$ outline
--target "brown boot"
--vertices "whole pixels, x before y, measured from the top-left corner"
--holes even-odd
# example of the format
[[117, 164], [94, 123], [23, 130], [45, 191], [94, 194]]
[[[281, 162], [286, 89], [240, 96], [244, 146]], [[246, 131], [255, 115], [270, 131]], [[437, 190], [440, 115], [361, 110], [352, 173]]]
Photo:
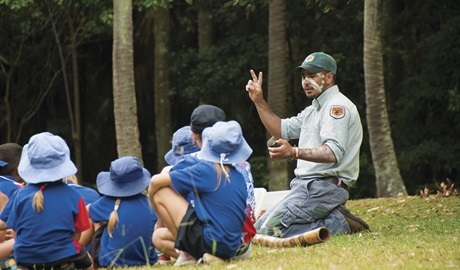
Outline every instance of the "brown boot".
[[342, 215], [343, 215], [351, 230], [351, 233], [354, 233], [362, 231], [366, 231], [371, 230], [369, 226], [365, 221], [358, 217], [352, 214], [345, 206], [341, 205], [337, 208]]

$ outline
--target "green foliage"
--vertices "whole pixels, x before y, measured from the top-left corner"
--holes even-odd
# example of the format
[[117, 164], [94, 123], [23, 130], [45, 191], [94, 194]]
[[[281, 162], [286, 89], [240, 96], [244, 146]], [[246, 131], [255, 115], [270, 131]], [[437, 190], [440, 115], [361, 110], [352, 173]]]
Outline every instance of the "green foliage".
[[[235, 98], [242, 97], [247, 100], [247, 95], [242, 87], [247, 81], [248, 76], [244, 76], [245, 73], [249, 74], [250, 64], [261, 63], [264, 55], [259, 48], [263, 48], [264, 40], [259, 39], [259, 37], [246, 39], [246, 38], [235, 38], [222, 40], [222, 44], [218, 44], [198, 55], [194, 49], [188, 49], [173, 56], [176, 65], [173, 70], [177, 73], [177, 77], [181, 79], [178, 86], [181, 95], [185, 98], [193, 100], [197, 102], [201, 100], [205, 103], [210, 102], [213, 97], [220, 96], [220, 100], [224, 102], [228, 101], [233, 103]], [[247, 50], [243, 45], [251, 44], [254, 50]]]
[[259, 8], [264, 7], [269, 4], [269, 1], [267, 0], [230, 0], [232, 1], [227, 1], [224, 5], [225, 7], [236, 6], [244, 7], [248, 12], [253, 12], [257, 10]]
[[[298, 7], [303, 7], [306, 9], [313, 7], [317, 7], [321, 9], [323, 13], [327, 13], [338, 10], [345, 5], [348, 5], [352, 0], [345, 1], [327, 0], [301, 0], [299, 1], [287, 1], [287, 4], [294, 2], [298, 2]], [[268, 5], [270, 1], [268, 0], [232, 0], [226, 2], [224, 6], [226, 7], [235, 6], [245, 7], [248, 14], [254, 12], [259, 12], [261, 7], [264, 7]]]
[[369, 153], [369, 149], [362, 149], [360, 155], [360, 174], [356, 183], [350, 190], [350, 198], [358, 199], [363, 198], [372, 198], [376, 196], [376, 192], [375, 173], [374, 168], [372, 162], [372, 158]]
[[269, 178], [267, 166], [267, 156], [252, 156], [249, 161], [251, 165], [251, 171], [253, 176], [254, 182], [254, 186], [257, 187], [263, 187], [267, 189], [268, 191]]
[[[259, 20], [251, 18], [249, 22], [245, 20], [245, 10], [241, 8], [232, 8], [230, 9], [217, 9], [210, 14], [216, 26], [213, 45], [201, 53], [197, 53], [196, 43], [190, 43], [190, 36], [182, 34], [175, 35], [173, 43], [180, 45], [171, 55], [171, 99], [185, 101], [188, 106], [185, 111], [191, 112], [199, 103], [210, 103], [221, 107], [226, 113], [228, 119], [236, 120], [242, 123], [247, 123], [243, 127], [245, 138], [249, 141], [265, 141], [265, 131], [258, 117], [247, 117], [254, 114], [255, 110], [245, 90], [244, 86], [250, 77], [249, 72], [251, 68], [258, 70], [265, 70], [267, 64], [266, 55], [268, 47], [265, 32], [259, 33], [261, 31], [267, 31], [259, 25], [265, 25], [266, 14], [259, 16]], [[195, 29], [192, 23], [192, 16], [180, 16], [181, 21], [179, 26], [174, 26], [178, 29]], [[255, 150], [265, 149], [264, 145], [252, 145]]]
[[134, 6], [138, 8], [138, 11], [140, 11], [144, 9], [157, 8], [159, 7], [164, 8], [171, 8], [172, 6], [173, 0], [134, 0], [133, 3]]
[[[433, 179], [458, 178], [460, 165], [458, 158], [460, 126], [460, 87], [460, 42], [460, 5], [460, 1], [410, 0], [390, 0], [383, 3], [391, 6], [384, 15], [387, 30], [383, 36], [387, 99], [393, 137], [400, 169], [408, 191], [412, 194], [425, 183], [432, 183]], [[249, 78], [249, 70], [263, 71], [266, 84], [268, 57], [268, 0], [203, 1], [134, 0], [134, 17], [143, 27], [134, 28], [134, 37], [145, 37], [146, 44], [139, 55], [143, 58], [135, 67], [135, 76], [153, 82], [152, 71], [154, 40], [146, 18], [150, 9], [164, 5], [171, 7], [170, 66], [163, 68], [171, 70], [171, 87], [172, 117], [176, 128], [189, 122], [190, 112], [200, 103], [209, 103], [220, 106], [226, 111], [228, 119], [238, 120], [242, 125], [244, 134], [254, 151], [251, 161], [256, 182], [264, 187], [268, 183], [265, 164], [266, 154], [266, 132], [244, 88]], [[2, 43], [0, 50], [0, 111], [3, 116], [5, 109], [6, 73], [14, 70], [10, 80], [13, 122], [18, 124], [36, 100], [37, 94], [44, 89], [52, 77], [60, 69], [55, 41], [51, 33], [50, 18], [55, 21], [66, 53], [69, 48], [68, 14], [78, 34], [82, 113], [86, 167], [91, 167], [85, 174], [85, 181], [91, 184], [97, 174], [114, 156], [112, 89], [111, 53], [112, 45], [112, 2], [100, 0], [65, 1], [0, 0], [0, 39]], [[338, 64], [337, 83], [341, 91], [356, 104], [360, 113], [365, 133], [361, 151], [360, 175], [356, 186], [351, 191], [351, 196], [358, 198], [372, 197], [375, 193], [375, 178], [369, 148], [365, 117], [366, 111], [362, 59], [363, 1], [305, 0], [287, 0], [289, 63], [291, 75], [288, 90], [290, 114], [295, 114], [310, 104], [300, 89], [300, 79], [292, 72], [310, 52], [323, 51], [333, 54]], [[58, 129], [64, 133], [68, 131], [62, 76], [57, 76], [49, 96], [22, 132], [14, 131], [20, 143], [25, 143], [30, 135], [39, 130]], [[197, 27], [197, 10], [207, 10], [214, 27], [213, 46], [198, 54]], [[137, 108], [149, 116], [146, 126], [153, 125], [154, 117], [145, 112], [154, 111], [148, 84], [138, 93], [144, 107]], [[155, 131], [141, 126], [141, 136], [147, 141], [155, 141]], [[4, 118], [0, 118], [0, 140], [5, 138]], [[51, 16], [44, 7], [45, 3], [51, 7]], [[153, 154], [156, 146], [145, 146]], [[156, 164], [146, 163], [147, 167], [154, 168]], [[69, 64], [67, 71], [73, 70]]]
[[404, 14], [395, 23], [422, 25], [418, 28], [407, 27], [399, 28], [399, 35], [410, 35], [412, 39], [398, 42], [397, 45], [387, 51], [396, 55], [400, 55], [405, 67], [402, 74], [397, 75], [397, 80], [388, 87], [392, 91], [391, 95], [397, 96], [397, 101], [390, 103], [390, 117], [392, 124], [395, 144], [400, 168], [408, 190], [412, 191], [423, 182], [430, 182], [434, 179], [454, 178], [459, 175], [460, 162], [457, 157], [460, 145], [456, 134], [460, 134], [460, 121], [456, 112], [460, 79], [458, 68], [460, 64], [460, 40], [451, 37], [460, 35], [460, 16], [456, 10], [460, 9], [460, 4], [455, 1], [444, 2], [440, 5], [434, 1], [428, 1], [420, 4], [415, 8], [405, 9]]
[[448, 102], [447, 111], [454, 113], [456, 113], [460, 111], [460, 93], [458, 85], [457, 85], [452, 89], [448, 90]]
[[17, 10], [19, 9], [27, 6], [34, 2], [33, 0], [0, 0], [0, 5], [5, 5], [12, 9], [13, 10]]
[[100, 16], [99, 17], [102, 23], [111, 27], [113, 27], [113, 11], [111, 10], [103, 10], [100, 14]]

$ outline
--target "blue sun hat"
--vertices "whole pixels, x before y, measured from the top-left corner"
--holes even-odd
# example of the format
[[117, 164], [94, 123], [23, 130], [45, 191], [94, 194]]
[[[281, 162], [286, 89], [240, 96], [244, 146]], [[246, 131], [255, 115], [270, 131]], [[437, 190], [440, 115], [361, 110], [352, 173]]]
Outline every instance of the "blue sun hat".
[[70, 151], [67, 144], [61, 137], [48, 132], [42, 132], [31, 137], [28, 143], [23, 148], [21, 158], [18, 167], [18, 174], [28, 183], [33, 184], [58, 181], [68, 176], [73, 175], [77, 172], [77, 168], [71, 160], [70, 157]]
[[99, 173], [97, 177], [97, 186], [100, 194], [116, 197], [127, 197], [135, 195], [141, 192], [148, 187], [150, 183], [151, 175], [147, 169], [143, 168], [139, 161], [136, 157], [126, 156], [127, 157], [122, 157], [111, 162], [110, 171], [104, 171]]
[[223, 166], [223, 164], [231, 164], [246, 161], [252, 153], [252, 150], [242, 135], [242, 130], [238, 122], [232, 120], [227, 122], [217, 122], [211, 127], [205, 128], [202, 134], [203, 142], [202, 149], [197, 155], [200, 159], [212, 162], [219, 163]]
[[165, 161], [170, 165], [176, 164], [179, 160], [183, 158], [184, 155], [196, 152], [200, 150], [200, 149], [196, 143], [193, 139], [191, 134], [192, 134], [190, 126], [184, 126], [176, 131], [173, 135], [172, 142], [172, 149], [167, 152], [164, 157]]

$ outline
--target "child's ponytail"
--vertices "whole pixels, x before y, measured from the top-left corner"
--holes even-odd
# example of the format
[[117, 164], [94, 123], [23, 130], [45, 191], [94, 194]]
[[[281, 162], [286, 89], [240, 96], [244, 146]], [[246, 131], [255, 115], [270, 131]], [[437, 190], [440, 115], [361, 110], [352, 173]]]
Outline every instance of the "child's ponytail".
[[222, 174], [224, 174], [227, 182], [231, 182], [230, 181], [229, 173], [230, 169], [229, 165], [225, 165], [216, 163], [214, 163], [214, 168], [216, 169], [217, 177], [217, 185], [215, 190], [217, 190], [221, 183]]
[[108, 223], [107, 228], [108, 233], [110, 237], [114, 237], [112, 235], [114, 228], [118, 222], [118, 209], [122, 199], [118, 198], [115, 203], [114, 210], [111, 212]]
[[43, 191], [45, 188], [47, 184], [42, 184], [39, 189], [35, 194], [32, 201], [32, 206], [39, 214], [42, 210], [43, 212], [44, 204], [44, 200]]

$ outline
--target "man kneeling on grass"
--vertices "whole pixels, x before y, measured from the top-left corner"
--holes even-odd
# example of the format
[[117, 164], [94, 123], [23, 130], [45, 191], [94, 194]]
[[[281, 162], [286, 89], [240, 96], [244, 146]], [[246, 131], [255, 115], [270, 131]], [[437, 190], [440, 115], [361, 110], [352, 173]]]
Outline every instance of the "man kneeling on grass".
[[[368, 230], [369, 226], [362, 220], [352, 214], [343, 206], [349, 197], [348, 188], [356, 182], [359, 172], [359, 151], [362, 140], [362, 126], [357, 108], [346, 96], [341, 93], [335, 82], [337, 70], [336, 61], [329, 55], [322, 52], [316, 52], [307, 56], [301, 65], [297, 68], [301, 74], [301, 83], [307, 98], [313, 99], [312, 104], [297, 115], [290, 118], [281, 119], [271, 111], [263, 96], [262, 85], [262, 72], [257, 76], [253, 70], [250, 71], [251, 77], [246, 86], [246, 90], [257, 109], [260, 118], [266, 128], [276, 138], [274, 146], [268, 147], [269, 154], [272, 159], [284, 159], [297, 160], [297, 167], [294, 172], [296, 176], [290, 183], [290, 191], [284, 199], [267, 211], [256, 223], [257, 233], [262, 234], [283, 237], [287, 237], [303, 233], [321, 227], [327, 227], [332, 234], [345, 233]], [[290, 145], [288, 139], [298, 139], [298, 147]]]

